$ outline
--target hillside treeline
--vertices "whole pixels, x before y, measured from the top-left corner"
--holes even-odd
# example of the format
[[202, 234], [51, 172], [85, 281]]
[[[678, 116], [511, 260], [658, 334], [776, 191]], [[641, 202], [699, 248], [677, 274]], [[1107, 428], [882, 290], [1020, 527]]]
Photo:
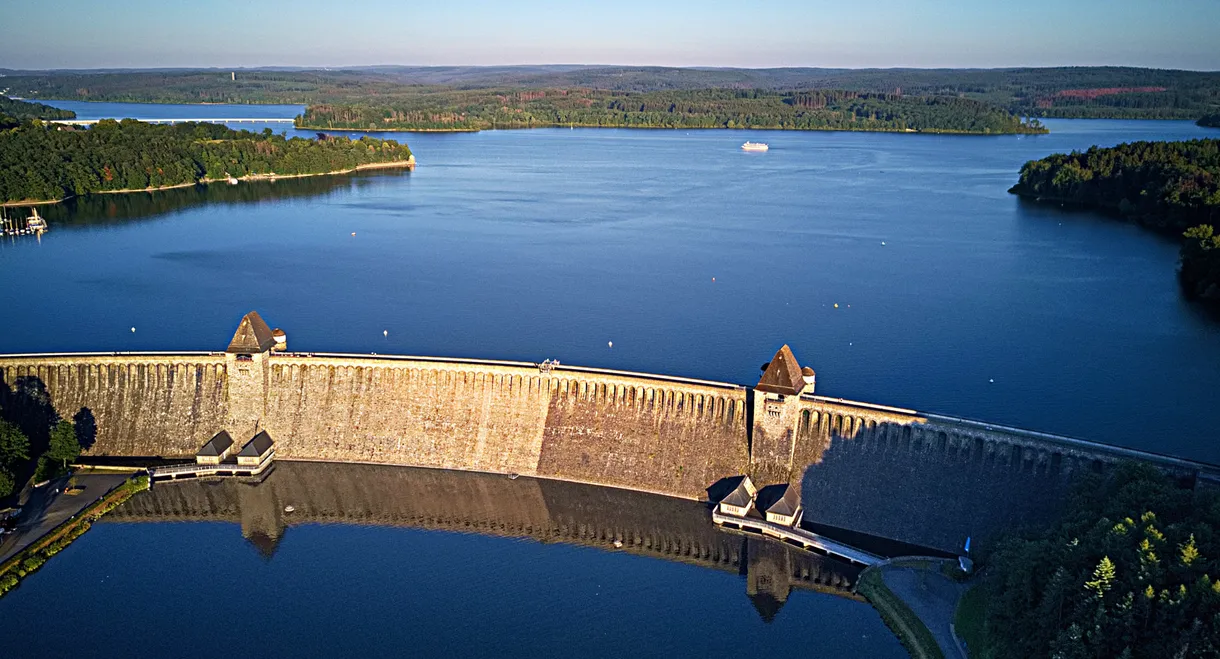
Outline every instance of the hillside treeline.
[[27, 120], [36, 119], [44, 120], [59, 119], [72, 119], [76, 117], [73, 111], [59, 109], [44, 104], [13, 99], [0, 95], [0, 129], [12, 128]]
[[1195, 119], [1220, 107], [1220, 73], [1123, 67], [1067, 67], [991, 69], [689, 69], [666, 67], [581, 66], [514, 66], [510, 67], [377, 67], [345, 70], [237, 71], [235, 81], [228, 70], [84, 72], [9, 72], [4, 82], [16, 93], [29, 97], [129, 102], [194, 103], [198, 102], [399, 105], [421, 95], [473, 89], [538, 89], [583, 88], [625, 92], [725, 89], [761, 89], [775, 91], [830, 89], [915, 96], [959, 96], [991, 103], [1021, 116], [1097, 118], [1102, 117]]
[[1026, 163], [1021, 170], [1019, 182], [1009, 191], [1024, 196], [1074, 204], [1108, 211], [1161, 231], [1184, 236], [1180, 275], [1186, 293], [1220, 305], [1220, 239], [1214, 235], [1214, 228], [1220, 221], [1220, 139], [1200, 139], [1180, 142], [1132, 142], [1109, 148], [1092, 147], [1088, 151], [1054, 155]]
[[1198, 126], [1207, 127], [1220, 127], [1220, 113], [1216, 113], [1203, 116], [1196, 122]]
[[986, 559], [983, 588], [988, 597], [985, 634], [989, 648], [970, 648], [971, 656], [1014, 657], [1055, 657], [1065, 659], [1198, 659], [1220, 657], [1220, 535], [1220, 500], [1210, 488], [1182, 489], [1151, 466], [1122, 466], [1108, 478], [1095, 477], [1077, 490], [1061, 520], [1048, 530], [1009, 537]]
[[1038, 123], [1029, 123], [995, 106], [959, 97], [919, 97], [839, 91], [818, 91], [782, 93], [764, 90], [737, 90], [721, 89], [637, 93], [574, 89], [516, 90], [462, 90], [423, 94], [393, 105], [313, 105], [296, 121], [299, 127], [326, 129], [389, 130], [473, 130], [559, 126], [653, 128], [741, 128], [811, 130], [906, 131], [989, 134], [1046, 132]]
[[0, 201], [52, 200], [95, 192], [146, 189], [253, 175], [287, 175], [316, 174], [352, 169], [364, 165], [408, 160], [412, 153], [406, 145], [391, 141], [366, 138], [351, 140], [341, 137], [318, 140], [283, 137], [267, 129], [260, 133], [233, 130], [221, 125], [188, 123], [171, 125], [153, 125], [132, 120], [114, 121], [107, 119], [84, 131], [29, 123], [0, 132]]

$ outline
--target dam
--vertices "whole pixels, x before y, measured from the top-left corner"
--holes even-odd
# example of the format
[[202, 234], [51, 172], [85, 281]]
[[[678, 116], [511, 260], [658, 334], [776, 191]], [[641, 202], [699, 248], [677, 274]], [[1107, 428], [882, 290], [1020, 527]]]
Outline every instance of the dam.
[[606, 486], [700, 500], [714, 498], [717, 484], [743, 473], [760, 483], [787, 483], [798, 488], [807, 524], [954, 553], [967, 537], [986, 537], [1007, 526], [1046, 519], [1076, 478], [1130, 460], [1154, 464], [1191, 486], [1220, 483], [1220, 467], [1078, 439], [815, 394], [816, 372], [799, 364], [789, 346], [780, 347], [754, 386], [659, 375], [543, 363], [405, 356], [293, 352], [255, 311], [244, 316], [224, 351], [157, 353], [0, 354], [0, 405], [6, 417], [36, 428], [42, 419], [65, 418], [90, 427], [86, 457], [187, 458], [221, 430], [242, 442], [260, 432], [270, 433], [281, 460], [380, 464], [518, 475]]

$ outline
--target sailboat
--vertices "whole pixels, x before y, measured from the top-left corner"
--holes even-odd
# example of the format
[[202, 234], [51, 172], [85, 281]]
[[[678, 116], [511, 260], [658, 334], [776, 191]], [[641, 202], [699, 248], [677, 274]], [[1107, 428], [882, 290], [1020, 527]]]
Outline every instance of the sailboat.
[[46, 222], [38, 213], [36, 208], [34, 208], [29, 218], [27, 218], [26, 225], [27, 231], [40, 234], [47, 230], [48, 226]]

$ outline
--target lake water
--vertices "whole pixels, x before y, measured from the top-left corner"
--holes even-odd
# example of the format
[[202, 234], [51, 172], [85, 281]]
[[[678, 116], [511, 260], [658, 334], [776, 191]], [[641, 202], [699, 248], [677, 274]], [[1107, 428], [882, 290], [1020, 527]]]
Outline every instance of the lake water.
[[6, 634], [0, 645], [5, 657], [116, 657], [139, 653], [159, 657], [272, 656], [317, 657], [446, 656], [463, 657], [702, 657], [807, 653], [815, 656], [897, 658], [907, 655], [870, 606], [851, 595], [842, 579], [856, 571], [778, 543], [717, 530], [701, 503], [554, 481], [401, 468], [280, 462], [261, 484], [188, 482], [159, 485], [119, 508], [0, 601], [0, 618], [23, 637]]
[[[853, 133], [559, 129], [451, 134], [381, 134], [410, 143], [421, 165], [415, 172], [255, 184], [94, 200], [46, 210], [53, 228], [40, 242], [19, 239], [0, 248], [0, 308], [6, 309], [0, 351], [199, 349], [223, 348], [241, 315], [252, 308], [288, 332], [293, 349], [543, 360], [752, 383], [761, 364], [785, 341], [818, 373], [821, 393], [1024, 426], [1209, 461], [1220, 461], [1215, 397], [1220, 391], [1220, 322], [1181, 297], [1175, 280], [1175, 241], [1097, 215], [1029, 204], [1007, 193], [1024, 161], [1057, 152], [1140, 139], [1182, 139], [1210, 134], [1188, 122], [1052, 120], [1050, 135], [978, 137]], [[83, 116], [293, 117], [300, 106], [159, 106], [56, 102]], [[746, 139], [771, 143], [769, 153], [743, 153], [737, 147]]]

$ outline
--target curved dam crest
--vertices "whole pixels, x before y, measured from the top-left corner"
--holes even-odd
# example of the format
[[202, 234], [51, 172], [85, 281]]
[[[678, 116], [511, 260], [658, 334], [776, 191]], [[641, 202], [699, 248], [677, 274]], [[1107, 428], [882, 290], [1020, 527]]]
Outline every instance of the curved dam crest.
[[808, 522], [946, 551], [956, 551], [967, 536], [987, 536], [1009, 525], [1042, 520], [1052, 515], [1074, 477], [1129, 459], [1152, 463], [1191, 483], [1220, 483], [1219, 467], [1097, 443], [813, 394], [815, 373], [800, 367], [787, 345], [778, 351], [755, 388], [725, 383], [543, 363], [289, 352], [278, 350], [267, 325], [253, 312], [245, 317], [226, 353], [0, 355], [0, 406], [9, 420], [70, 418], [89, 428], [86, 456], [189, 457], [221, 429], [240, 442], [263, 430], [273, 436], [278, 457], [291, 460], [375, 463], [537, 476], [699, 499], [715, 498], [716, 483], [743, 473], [762, 483], [791, 483], [799, 487]]

